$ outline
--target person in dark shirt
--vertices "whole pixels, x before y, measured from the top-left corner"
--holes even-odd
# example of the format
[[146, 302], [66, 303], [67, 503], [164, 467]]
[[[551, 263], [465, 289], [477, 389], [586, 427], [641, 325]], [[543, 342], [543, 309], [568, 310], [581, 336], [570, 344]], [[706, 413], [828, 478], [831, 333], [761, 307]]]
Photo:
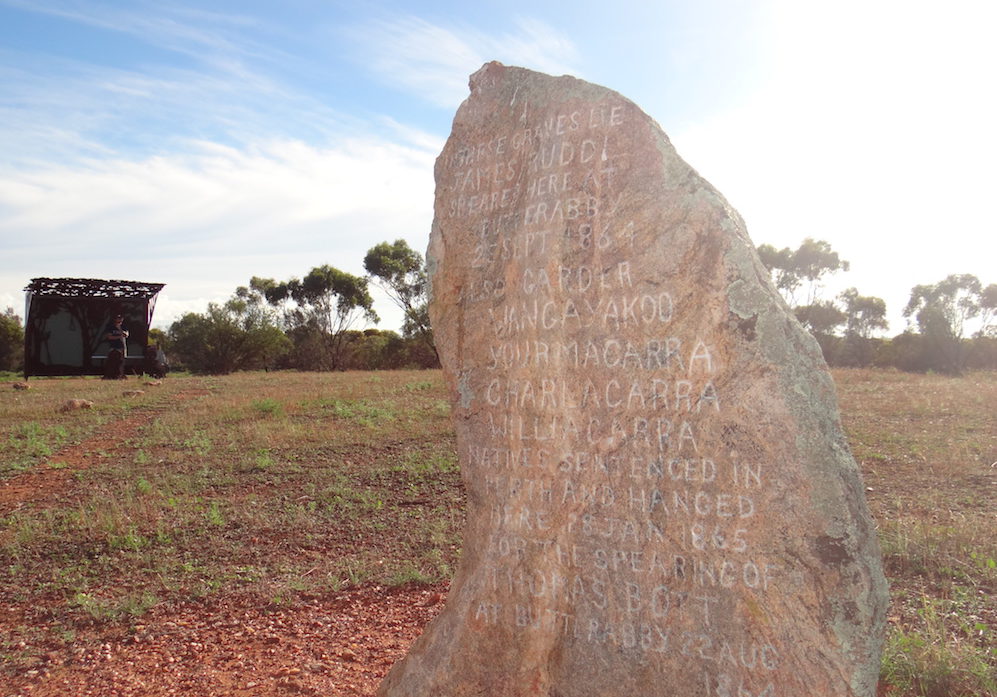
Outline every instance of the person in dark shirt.
[[109, 344], [109, 348], [105, 366], [105, 379], [124, 379], [124, 361], [127, 351], [127, 339], [130, 333], [124, 326], [124, 316], [117, 313], [105, 331], [105, 338]]

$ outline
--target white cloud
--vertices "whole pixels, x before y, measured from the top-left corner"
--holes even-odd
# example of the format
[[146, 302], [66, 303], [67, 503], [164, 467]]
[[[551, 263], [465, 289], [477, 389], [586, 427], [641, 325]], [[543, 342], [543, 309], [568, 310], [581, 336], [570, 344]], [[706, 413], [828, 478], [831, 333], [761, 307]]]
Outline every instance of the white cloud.
[[353, 27], [349, 34], [358, 46], [358, 62], [365, 65], [383, 81], [443, 107], [454, 108], [468, 95], [468, 76], [487, 61], [496, 60], [554, 74], [571, 73], [579, 57], [575, 46], [567, 36], [539, 20], [526, 18], [517, 19], [515, 31], [494, 35], [466, 26], [441, 26], [413, 16], [376, 21]]
[[[168, 284], [157, 313], [157, 324], [165, 323], [183, 311], [202, 311], [208, 300], [222, 300], [255, 275], [282, 278], [305, 275], [312, 267], [326, 263], [360, 275], [365, 251], [380, 241], [404, 238], [417, 250], [425, 247], [432, 216], [434, 152], [405, 142], [370, 139], [347, 139], [321, 147], [294, 140], [277, 140], [240, 148], [200, 142], [186, 152], [145, 158], [93, 161], [86, 165], [55, 165], [30, 171], [0, 170], [0, 242], [5, 250], [0, 280], [6, 298], [38, 276], [73, 276], [141, 280]], [[385, 301], [378, 308], [388, 329], [398, 325]]]
[[[349, 115], [331, 106], [323, 93], [306, 89], [297, 78], [313, 60], [300, 42], [285, 50], [289, 28], [278, 21], [268, 22], [261, 17], [212, 13], [176, 5], [127, 7], [98, 2], [0, 0], [0, 4], [74, 23], [84, 49], [67, 46], [65, 52], [44, 46], [0, 48], [0, 86], [0, 160], [32, 167], [41, 163], [126, 154], [168, 152], [183, 147], [184, 139], [212, 140], [238, 146], [280, 135], [318, 143], [335, 135], [369, 132], [365, 115]], [[107, 42], [106, 56], [93, 57], [87, 50], [89, 43]]]
[[219, 67], [234, 67], [238, 65], [236, 57], [272, 54], [273, 50], [247, 40], [245, 29], [262, 28], [260, 20], [244, 15], [216, 13], [166, 4], [144, 5], [134, 10], [94, 1], [83, 3], [76, 1], [54, 0], [3, 0], [4, 4], [23, 10], [56, 17], [68, 21], [130, 36], [164, 49], [186, 55], [201, 61], [213, 62]]
[[341, 113], [313, 98], [293, 91], [265, 77], [244, 71], [238, 75], [163, 67], [146, 69], [142, 72], [57, 60], [37, 59], [29, 69], [0, 68], [0, 83], [5, 86], [0, 98], [0, 116], [6, 127], [0, 131], [0, 160], [33, 168], [40, 163], [112, 156], [137, 152], [166, 152], [185, 147], [184, 138], [202, 138], [239, 145], [281, 135], [319, 142], [335, 134], [368, 132], [370, 127], [361, 119]]
[[[284, 279], [327, 263], [360, 275], [365, 250], [380, 241], [404, 238], [416, 249], [424, 249], [431, 221], [433, 196], [432, 163], [442, 144], [440, 138], [389, 119], [346, 115], [327, 106], [322, 97], [296, 89], [291, 71], [307, 61], [303, 55], [286, 55], [272, 43], [261, 45], [258, 36], [286, 29], [234, 15], [218, 15], [175, 6], [131, 10], [104, 4], [49, 0], [38, 3], [0, 0], [7, 5], [130, 36], [145, 44], [188, 56], [179, 68], [159, 56], [141, 65], [120, 62], [115, 67], [60, 58], [55, 54], [0, 51], [0, 122], [0, 273], [0, 301], [22, 310], [21, 290], [32, 277], [53, 276], [111, 278], [166, 282], [155, 317], [160, 326], [185, 311], [202, 311], [209, 301], [223, 300], [255, 274]], [[400, 325], [387, 300], [381, 297], [377, 306], [388, 328]]]

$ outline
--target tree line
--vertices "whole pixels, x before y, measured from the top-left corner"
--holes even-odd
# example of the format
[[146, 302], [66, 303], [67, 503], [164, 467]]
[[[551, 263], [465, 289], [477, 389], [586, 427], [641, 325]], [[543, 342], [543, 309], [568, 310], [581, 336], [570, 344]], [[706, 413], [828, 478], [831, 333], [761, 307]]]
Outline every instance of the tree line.
[[[849, 288], [832, 300], [820, 299], [822, 281], [827, 275], [849, 270], [849, 263], [841, 259], [826, 241], [808, 238], [796, 249], [778, 249], [765, 243], [757, 248], [760, 260], [770, 273], [773, 282], [800, 321], [816, 338], [828, 363], [833, 366], [860, 367], [894, 367], [908, 371], [932, 371], [955, 374], [967, 369], [997, 369], [997, 284], [983, 285], [975, 275], [953, 274], [935, 283], [914, 286], [902, 314], [909, 321], [906, 330], [890, 338], [874, 337], [873, 333], [888, 329], [886, 303], [881, 298], [861, 295], [855, 287]], [[971, 323], [978, 328], [969, 334]]]
[[[225, 303], [210, 303], [205, 313], [187, 313], [172, 324], [168, 331], [155, 337], [183, 367], [194, 372], [225, 373], [247, 369], [352, 370], [439, 367], [428, 318], [427, 278], [423, 257], [400, 238], [393, 243], [383, 242], [369, 249], [364, 259], [365, 276], [357, 276], [328, 265], [312, 268], [306, 276], [279, 281], [271, 278], [253, 277], [246, 286], [240, 286]], [[372, 283], [382, 288], [403, 312], [402, 333], [368, 328], [361, 330], [356, 327], [379, 322], [368, 287]]]
[[[170, 356], [173, 367], [204, 373], [227, 373], [239, 370], [290, 369], [323, 371], [438, 367], [439, 362], [428, 317], [428, 280], [423, 257], [402, 239], [375, 245], [366, 253], [363, 264], [367, 275], [357, 276], [325, 264], [311, 269], [306, 276], [282, 281], [254, 276], [223, 303], [210, 303], [204, 313], [186, 313], [165, 330], [150, 329], [150, 342], [158, 343]], [[983, 285], [973, 274], [953, 274], [936, 283], [914, 286], [902, 315], [910, 322], [905, 331], [889, 339], [873, 335], [888, 328], [886, 303], [880, 298], [862, 295], [853, 287], [830, 300], [820, 298], [825, 277], [850, 268], [826, 241], [807, 238], [796, 250], [762, 244], [756, 249], [774, 284], [801, 323], [815, 336], [830, 366], [895, 367], [904, 370], [958, 373], [966, 369], [997, 369], [997, 284]], [[10, 307], [0, 317], [0, 370], [17, 371], [23, 368], [23, 329], [21, 320]], [[369, 290], [371, 283], [381, 288], [403, 312], [401, 332], [357, 327], [379, 321]], [[970, 323], [978, 329], [969, 335]]]

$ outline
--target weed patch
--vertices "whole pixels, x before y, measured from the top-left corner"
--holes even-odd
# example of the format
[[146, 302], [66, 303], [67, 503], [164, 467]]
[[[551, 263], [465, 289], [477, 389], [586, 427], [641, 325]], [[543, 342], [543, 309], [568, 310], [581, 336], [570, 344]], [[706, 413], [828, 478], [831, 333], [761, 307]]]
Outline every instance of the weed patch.
[[902, 694], [923, 697], [960, 697], [984, 696], [997, 694], [997, 672], [994, 671], [990, 628], [982, 622], [975, 622], [971, 631], [976, 636], [968, 640], [953, 641], [948, 632], [946, 617], [952, 613], [953, 604], [928, 597], [922, 597], [917, 613], [919, 621], [916, 627], [906, 628], [900, 626], [892, 628], [887, 638], [882, 661], [881, 680]]
[[70, 600], [70, 607], [74, 610], [93, 621], [100, 623], [120, 620], [129, 617], [138, 617], [144, 614], [158, 603], [159, 599], [151, 593], [144, 592], [140, 593], [130, 593], [116, 598], [104, 598], [85, 593], [78, 593]]
[[330, 399], [320, 401], [317, 405], [332, 417], [338, 420], [349, 421], [365, 427], [371, 427], [383, 422], [393, 420], [396, 416], [395, 411], [390, 408], [375, 405], [366, 400], [352, 400]]
[[9, 431], [5, 445], [5, 455], [0, 465], [0, 473], [23, 471], [37, 464], [53, 454], [68, 441], [70, 434], [66, 427], [58, 424], [45, 425], [32, 421], [27, 423], [14, 425]]
[[271, 398], [265, 398], [265, 399], [254, 401], [251, 406], [254, 411], [262, 416], [277, 417], [283, 416], [284, 412], [284, 406], [278, 401]]

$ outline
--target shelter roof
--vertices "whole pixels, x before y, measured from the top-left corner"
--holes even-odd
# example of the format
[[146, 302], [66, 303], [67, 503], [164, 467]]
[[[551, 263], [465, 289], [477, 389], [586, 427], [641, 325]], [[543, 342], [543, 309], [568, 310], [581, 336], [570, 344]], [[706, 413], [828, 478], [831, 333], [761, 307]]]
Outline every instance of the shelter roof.
[[161, 283], [149, 283], [133, 281], [67, 278], [34, 278], [24, 291], [43, 296], [111, 298], [150, 298], [156, 295], [166, 285]]

